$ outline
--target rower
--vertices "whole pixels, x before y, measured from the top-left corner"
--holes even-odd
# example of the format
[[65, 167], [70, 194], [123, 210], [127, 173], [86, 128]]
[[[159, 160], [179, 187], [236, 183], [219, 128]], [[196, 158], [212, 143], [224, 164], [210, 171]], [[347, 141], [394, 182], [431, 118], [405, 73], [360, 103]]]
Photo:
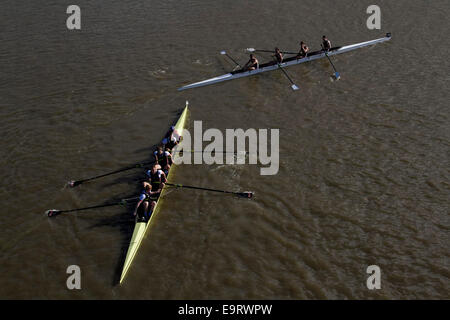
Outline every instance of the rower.
[[275, 57], [278, 63], [282, 63], [283, 59], [283, 56], [279, 48], [276, 47], [275, 49], [275, 53], [274, 57]]
[[173, 149], [180, 141], [181, 139], [180, 135], [176, 129], [172, 126], [168, 133], [167, 133], [165, 137], [162, 141], [162, 146], [163, 144], [164, 149], [169, 151]]
[[172, 156], [168, 149], [164, 150], [162, 145], [158, 147], [158, 148], [154, 153], [155, 158], [155, 162], [159, 164], [166, 175], [167, 176], [169, 170], [172, 163]]
[[300, 49], [297, 57], [299, 58], [303, 58], [307, 57], [307, 55], [309, 51], [309, 48], [302, 40], [300, 44]]
[[150, 183], [145, 182], [143, 183], [144, 189], [139, 196], [139, 200], [137, 204], [133, 213], [133, 216], [136, 216], [138, 210], [141, 205], [142, 205], [143, 211], [143, 218], [147, 220], [149, 219], [153, 211], [162, 188], [162, 186], [156, 191], [152, 191], [152, 187]]
[[250, 58], [248, 62], [244, 65], [243, 70], [247, 70], [249, 71], [254, 70], [259, 68], [259, 63], [258, 61], [253, 54], [250, 54]]
[[176, 138], [173, 134], [168, 137], [167, 137], [162, 140], [162, 144], [164, 148], [164, 149], [168, 150], [172, 150], [178, 143], [179, 142], [177, 138]]
[[328, 51], [331, 49], [331, 43], [329, 39], [328, 41], [328, 38], [324, 35], [322, 38], [322, 46], [323, 50]]
[[147, 175], [149, 178], [150, 183], [154, 189], [159, 189], [162, 184], [166, 182], [166, 174], [161, 170], [161, 166], [158, 164], [154, 164], [152, 168], [152, 169], [147, 171]]
[[169, 138], [175, 130], [175, 126], [171, 126], [168, 131], [165, 135], [164, 137], [167, 138]]

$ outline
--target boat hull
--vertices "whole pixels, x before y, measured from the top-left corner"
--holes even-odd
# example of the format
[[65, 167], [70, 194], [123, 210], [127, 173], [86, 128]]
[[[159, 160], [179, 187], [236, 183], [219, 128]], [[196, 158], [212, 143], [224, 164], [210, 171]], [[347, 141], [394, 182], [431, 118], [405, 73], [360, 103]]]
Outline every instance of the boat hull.
[[[161, 192], [152, 214], [148, 222], [136, 222], [132, 237], [129, 246], [123, 267], [122, 272], [120, 279], [120, 284], [123, 282], [132, 263], [145, 236], [156, 216], [160, 210], [164, 195], [167, 191], [167, 187], [164, 187]], [[186, 106], [183, 112], [175, 125], [175, 129], [182, 137], [187, 121], [188, 111], [188, 102], [186, 102]], [[174, 172], [177, 166], [173, 163], [171, 167], [167, 179], [169, 183], [174, 176]], [[174, 158], [177, 156], [175, 153]]]
[[[297, 59], [296, 57], [287, 58], [280, 66], [276, 63], [272, 62], [261, 65], [259, 69], [248, 71], [239, 71], [233, 72], [184, 86], [177, 90], [180, 91], [209, 85], [234, 79], [250, 76], [264, 72], [276, 70], [280, 67], [286, 67], [312, 61], [326, 57], [325, 52], [321, 51], [311, 52], [306, 58]], [[328, 56], [338, 55], [343, 53], [379, 43], [387, 41], [391, 39], [391, 35], [387, 34], [385, 37], [368, 41], [345, 46], [332, 48], [331, 50], [327, 52]]]

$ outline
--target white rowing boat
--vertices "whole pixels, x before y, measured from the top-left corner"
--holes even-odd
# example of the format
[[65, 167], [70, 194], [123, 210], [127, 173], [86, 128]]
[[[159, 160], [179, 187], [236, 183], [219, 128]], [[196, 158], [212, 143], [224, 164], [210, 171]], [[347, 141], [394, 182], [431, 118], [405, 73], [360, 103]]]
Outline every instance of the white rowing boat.
[[276, 70], [281, 67], [285, 67], [299, 64], [323, 58], [327, 55], [330, 56], [336, 55], [368, 46], [387, 41], [391, 39], [391, 34], [387, 33], [385, 37], [350, 45], [338, 47], [334, 47], [326, 53], [322, 50], [309, 53], [307, 57], [303, 58], [292, 57], [284, 59], [283, 63], [279, 65], [275, 62], [271, 62], [260, 65], [259, 69], [248, 71], [239, 70], [212, 78], [184, 86], [178, 89], [180, 91], [193, 88], [210, 85], [212, 84], [253, 75], [268, 71]]

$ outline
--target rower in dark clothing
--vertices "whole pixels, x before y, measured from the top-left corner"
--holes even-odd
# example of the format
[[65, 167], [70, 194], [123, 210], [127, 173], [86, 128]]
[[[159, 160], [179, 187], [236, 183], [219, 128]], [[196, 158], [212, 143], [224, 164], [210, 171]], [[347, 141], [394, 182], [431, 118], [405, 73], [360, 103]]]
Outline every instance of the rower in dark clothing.
[[150, 184], [152, 185], [152, 189], [159, 189], [162, 184], [166, 182], [166, 174], [161, 170], [161, 166], [159, 164], [155, 164], [152, 168], [152, 169], [147, 171], [147, 175], [149, 178]]
[[164, 138], [169, 138], [175, 130], [175, 126], [171, 126], [168, 131], [165, 135]]
[[165, 137], [162, 141], [162, 146], [163, 144], [164, 149], [170, 152], [180, 141], [180, 135], [177, 130], [173, 127], [172, 126], [168, 133], [167, 133]]
[[300, 50], [298, 54], [298, 58], [302, 58], [307, 57], [307, 55], [309, 51], [309, 47], [302, 41], [301, 40], [300, 47], [301, 45]]
[[141, 193], [139, 197], [139, 200], [137, 204], [133, 213], [134, 216], [136, 216], [139, 209], [143, 210], [142, 216], [140, 213], [140, 219], [144, 218], [147, 222], [148, 221], [151, 215], [156, 204], [156, 202], [160, 194], [162, 187], [158, 190], [156, 191], [152, 191], [152, 187], [150, 183], [144, 182], [144, 189]]
[[323, 50], [328, 51], [331, 49], [331, 43], [329, 39], [328, 41], [328, 38], [324, 35], [322, 38], [322, 46]]
[[163, 150], [163, 146], [159, 146], [157, 150], [154, 153], [155, 158], [155, 162], [159, 164], [166, 175], [167, 176], [169, 170], [172, 163], [172, 157], [171, 153], [167, 150]]
[[279, 48], [275, 48], [275, 53], [274, 57], [275, 57], [278, 63], [282, 63], [283, 59], [283, 56]]
[[258, 61], [253, 54], [250, 54], [250, 58], [248, 62], [244, 65], [243, 70], [245, 70], [249, 71], [254, 70], [259, 68], [259, 63]]

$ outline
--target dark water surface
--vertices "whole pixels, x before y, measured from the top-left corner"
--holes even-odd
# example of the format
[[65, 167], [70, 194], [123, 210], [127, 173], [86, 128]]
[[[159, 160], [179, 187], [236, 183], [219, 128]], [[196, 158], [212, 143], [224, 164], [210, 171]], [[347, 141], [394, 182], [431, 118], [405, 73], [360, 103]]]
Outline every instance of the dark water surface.
[[[227, 299], [231, 298], [336, 299], [385, 299], [450, 298], [449, 289], [449, 166], [449, 35], [449, 1], [377, 1], [382, 11], [382, 30], [368, 30], [366, 8], [372, 3], [357, 1], [115, 1], [76, 1], [82, 11], [82, 31], [70, 31], [66, 29], [67, 5], [57, 1], [2, 1], [0, 8], [0, 131], [1, 139], [0, 226], [0, 298], [81, 299]], [[187, 100], [191, 103], [190, 124], [202, 119], [204, 128], [280, 128], [280, 172], [275, 176], [260, 176], [258, 165], [186, 165], [177, 169], [177, 182], [228, 190], [252, 190], [257, 193], [254, 201], [189, 190], [171, 190], [122, 287], [116, 285], [133, 227], [132, 209], [120, 206], [63, 215], [48, 220], [44, 210], [77, 208], [135, 196], [142, 173], [139, 169], [82, 185], [74, 189], [63, 188], [67, 180], [89, 177], [150, 159], [150, 147], [158, 142]], [[285, 76], [278, 71], [179, 93], [177, 87], [225, 73], [234, 66], [218, 53], [224, 49], [242, 64], [247, 58], [244, 47], [296, 49], [301, 39], [317, 50], [324, 33], [338, 46], [382, 37], [388, 31], [394, 37], [388, 42], [332, 58], [343, 79], [330, 82], [331, 67], [326, 60], [291, 67], [287, 71], [302, 89], [293, 93]], [[75, 263], [82, 269], [82, 291], [66, 289], [66, 267]], [[382, 269], [382, 289], [371, 291], [366, 288], [366, 267], [375, 263]], [[269, 55], [259, 55], [260, 62], [270, 59]]]

